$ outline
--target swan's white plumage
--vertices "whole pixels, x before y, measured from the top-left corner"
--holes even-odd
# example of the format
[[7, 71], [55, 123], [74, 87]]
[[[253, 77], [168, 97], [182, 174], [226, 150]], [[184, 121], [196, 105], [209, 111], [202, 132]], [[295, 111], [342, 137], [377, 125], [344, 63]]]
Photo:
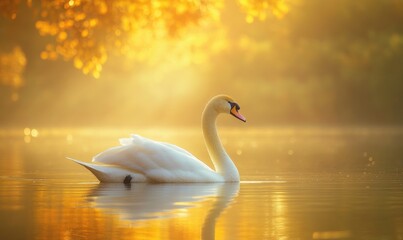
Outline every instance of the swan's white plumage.
[[67, 158], [85, 167], [89, 170], [102, 182], [124, 182], [124, 181], [127, 176], [131, 176], [131, 181], [136, 182], [147, 182], [148, 180], [143, 174], [134, 172], [115, 165], [99, 164], [89, 163], [77, 160], [72, 158]]
[[138, 135], [132, 135], [131, 138], [120, 139], [121, 146], [111, 148], [95, 156], [92, 161], [98, 163], [114, 166], [118, 166], [129, 171], [143, 174], [148, 180], [156, 182], [197, 182], [202, 179], [206, 182], [213, 182], [222, 181], [222, 177], [216, 173], [204, 163], [185, 150], [177, 146], [170, 144], [156, 141], [142, 137]]
[[215, 172], [204, 163], [187, 151], [175, 145], [163, 142], [159, 142], [136, 135], [132, 135], [128, 138], [124, 138], [120, 139], [120, 146], [111, 148], [95, 156], [92, 161], [94, 163], [87, 163], [73, 159], [70, 159], [82, 165], [88, 169], [102, 182], [142, 182], [146, 181], [157, 182], [239, 182], [239, 174], [235, 165], [225, 151], [218, 137], [215, 124], [217, 116], [221, 113], [231, 114], [244, 122], [245, 118], [238, 112], [239, 106], [229, 97], [222, 94], [211, 99], [206, 106], [203, 112], [202, 123], [203, 131], [207, 148], [216, 170]]

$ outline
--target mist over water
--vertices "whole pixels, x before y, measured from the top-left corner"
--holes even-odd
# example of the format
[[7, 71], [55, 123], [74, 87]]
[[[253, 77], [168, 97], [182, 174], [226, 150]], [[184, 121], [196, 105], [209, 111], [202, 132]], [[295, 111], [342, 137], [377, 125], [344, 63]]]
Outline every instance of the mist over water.
[[[403, 236], [402, 219], [399, 213], [403, 210], [402, 199], [403, 176], [401, 163], [403, 135], [400, 129], [306, 129], [277, 129], [269, 128], [247, 129], [221, 129], [220, 135], [227, 150], [239, 169], [241, 176], [241, 183], [185, 184], [100, 184], [90, 172], [65, 158], [69, 156], [88, 161], [92, 156], [107, 148], [118, 144], [117, 137], [126, 137], [127, 129], [37, 129], [36, 137], [26, 135], [27, 131], [2, 132], [0, 139], [0, 199], [1, 238], [47, 239], [51, 238], [94, 239], [116, 238], [123, 239], [144, 238], [173, 239], [287, 239], [398, 239]], [[211, 166], [200, 132], [196, 129], [142, 129], [138, 133], [157, 140], [170, 142], [185, 148]]]

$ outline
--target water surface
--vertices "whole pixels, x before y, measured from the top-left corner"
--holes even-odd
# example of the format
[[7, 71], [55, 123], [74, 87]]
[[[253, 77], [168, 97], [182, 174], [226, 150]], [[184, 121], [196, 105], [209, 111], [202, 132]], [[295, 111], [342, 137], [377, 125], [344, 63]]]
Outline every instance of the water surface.
[[[89, 171], [63, 158], [69, 156], [85, 160], [108, 147], [116, 145], [118, 137], [125, 137], [130, 130], [68, 129], [39, 129], [35, 137], [18, 130], [0, 132], [0, 239], [320, 239], [403, 239], [403, 176], [402, 171], [403, 135], [400, 129], [258, 129], [251, 130], [233, 129], [221, 130], [221, 136], [227, 149], [239, 168], [242, 179], [241, 183], [189, 184], [99, 184]], [[175, 130], [144, 130], [139, 133], [145, 136], [177, 144], [187, 149], [210, 165], [201, 134], [193, 129]]]

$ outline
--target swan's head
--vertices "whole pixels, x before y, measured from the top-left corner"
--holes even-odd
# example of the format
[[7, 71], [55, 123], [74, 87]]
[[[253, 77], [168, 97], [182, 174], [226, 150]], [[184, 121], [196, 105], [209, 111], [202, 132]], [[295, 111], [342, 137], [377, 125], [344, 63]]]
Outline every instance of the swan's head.
[[226, 113], [230, 114], [240, 120], [244, 122], [246, 122], [246, 118], [239, 113], [240, 107], [232, 98], [226, 95], [219, 95], [215, 97], [210, 101], [216, 111], [220, 113]]

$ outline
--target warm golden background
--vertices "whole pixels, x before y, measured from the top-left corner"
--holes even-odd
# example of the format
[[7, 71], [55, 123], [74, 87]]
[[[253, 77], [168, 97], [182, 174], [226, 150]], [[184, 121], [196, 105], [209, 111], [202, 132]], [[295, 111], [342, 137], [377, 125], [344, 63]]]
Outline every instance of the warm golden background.
[[[0, 0], [0, 239], [75, 239], [230, 239], [267, 240], [310, 239], [403, 239], [403, 127], [403, 0], [57, 0]], [[92, 174], [82, 167], [66, 159], [67, 155], [87, 162], [96, 154], [118, 144], [117, 138], [136, 133], [152, 139], [173, 143], [188, 150], [212, 167], [199, 127], [201, 111], [209, 98], [220, 93], [227, 93], [237, 100], [247, 120], [246, 124], [229, 117], [222, 119], [229, 128], [220, 130], [220, 136], [227, 152], [238, 167], [242, 180], [240, 184], [100, 184]]]
[[250, 124], [257, 126], [298, 124], [311, 125], [398, 125], [403, 122], [403, 0], [324, 1], [320, 0], [239, 0], [199, 1], [177, 0], [170, 1], [86, 0], [10, 0], [0, 2], [0, 125], [7, 127], [116, 126], [144, 127], [161, 126], [194, 126], [199, 124], [201, 111], [206, 101], [215, 94], [226, 93], [236, 98]]

